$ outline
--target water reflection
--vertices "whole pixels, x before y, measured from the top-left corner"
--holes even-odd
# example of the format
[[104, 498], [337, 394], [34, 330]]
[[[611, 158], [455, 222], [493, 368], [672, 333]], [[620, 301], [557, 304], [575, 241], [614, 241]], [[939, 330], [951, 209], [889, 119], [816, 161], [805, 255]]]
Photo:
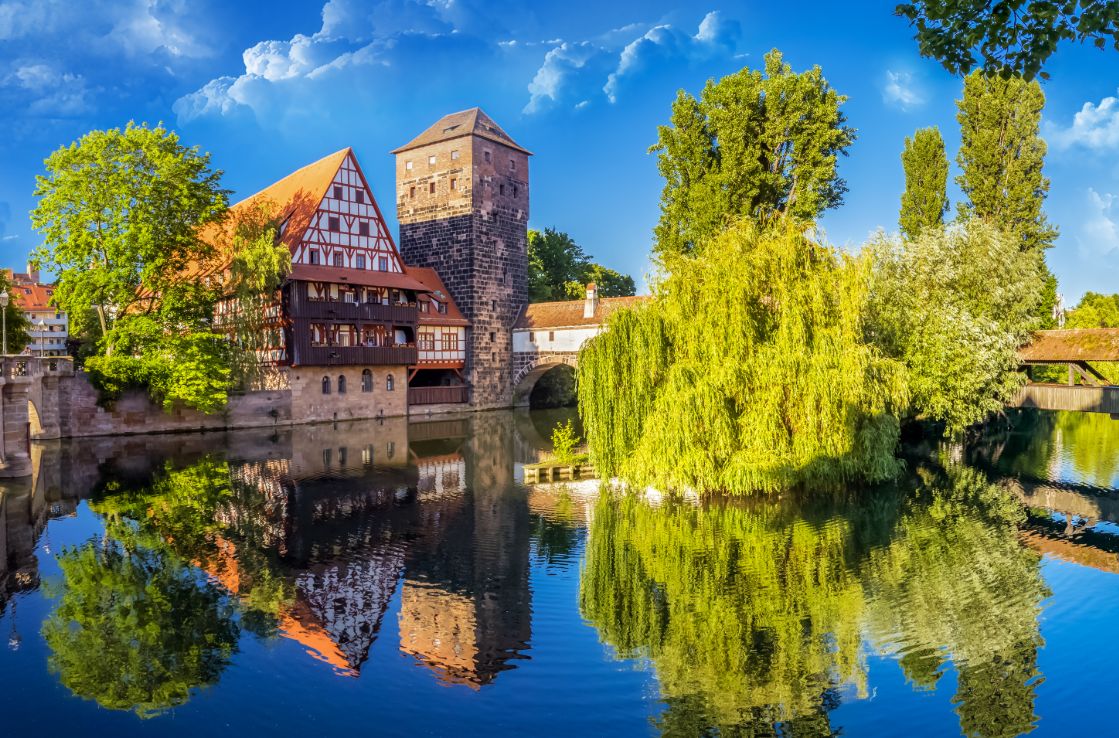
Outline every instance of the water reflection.
[[[583, 485], [524, 488], [517, 466], [539, 459], [555, 418], [496, 413], [408, 424], [401, 420], [222, 434], [86, 440], [79, 444], [36, 445], [32, 482], [0, 485], [0, 615], [12, 613], [13, 597], [31, 599], [37, 589], [48, 598], [35, 618], [21, 605], [18, 637], [41, 640], [51, 677], [73, 694], [107, 708], [151, 717], [188, 702], [199, 689], [216, 694], [230, 665], [252, 657], [251, 638], [267, 641], [336, 687], [403, 667], [423, 680], [501, 694], [499, 684], [532, 684], [501, 676], [541, 653], [538, 641], [559, 618], [540, 608], [568, 607], [619, 658], [650, 667], [656, 678], [655, 726], [663, 735], [828, 735], [844, 729], [841, 707], [874, 694], [873, 663], [894, 662], [913, 691], [944, 695], [945, 713], [968, 736], [1002, 736], [1029, 732], [1038, 722], [1040, 615], [1048, 590], [1040, 572], [1043, 554], [1119, 572], [1119, 540], [1105, 524], [1119, 519], [1119, 496], [1102, 491], [1116, 475], [1119, 427], [1057, 415], [1032, 418], [957, 453], [914, 459], [908, 479], [894, 488], [825, 496], [695, 504], [620, 496], [598, 499]], [[97, 533], [73, 546], [51, 546], [49, 520], [76, 516], [94, 514]], [[579, 589], [549, 590], [541, 577], [579, 572]], [[576, 679], [589, 665], [571, 658], [565, 680]], [[533, 680], [546, 685], [547, 668], [534, 659]]]
[[955, 703], [964, 734], [996, 737], [1029, 732], [1034, 722], [1040, 603], [1047, 593], [1039, 572], [1039, 556], [1018, 544], [1017, 533], [1026, 516], [1011, 494], [972, 469], [930, 463], [922, 467], [914, 489], [837, 501], [692, 505], [673, 502], [659, 507], [631, 497], [600, 500], [591, 523], [581, 595], [582, 610], [621, 658], [647, 658], [655, 667], [667, 708], [658, 722], [663, 733], [675, 735], [801, 733], [831, 734], [830, 714], [843, 695], [866, 696], [865, 634], [874, 653], [896, 656], [907, 677], [921, 689], [935, 689], [950, 659], [959, 673]]

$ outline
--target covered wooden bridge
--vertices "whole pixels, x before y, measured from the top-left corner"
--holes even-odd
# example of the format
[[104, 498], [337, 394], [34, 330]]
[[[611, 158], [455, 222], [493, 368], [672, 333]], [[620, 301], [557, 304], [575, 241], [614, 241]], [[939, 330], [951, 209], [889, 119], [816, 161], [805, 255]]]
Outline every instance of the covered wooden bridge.
[[[1019, 350], [1019, 358], [1030, 380], [1009, 405], [1015, 407], [1107, 413], [1119, 419], [1119, 388], [1093, 365], [1100, 362], [1119, 362], [1119, 329], [1072, 329], [1037, 331], [1032, 342]], [[1062, 366], [1067, 372], [1067, 382], [1059, 383], [1034, 381], [1037, 366]]]

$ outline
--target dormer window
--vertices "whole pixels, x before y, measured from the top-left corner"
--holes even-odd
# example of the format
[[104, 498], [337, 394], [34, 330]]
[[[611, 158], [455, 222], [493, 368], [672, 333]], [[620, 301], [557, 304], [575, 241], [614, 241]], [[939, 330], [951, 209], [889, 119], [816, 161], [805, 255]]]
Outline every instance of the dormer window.
[[446, 303], [438, 302], [437, 305], [437, 311], [442, 314], [447, 314], [447, 307]]

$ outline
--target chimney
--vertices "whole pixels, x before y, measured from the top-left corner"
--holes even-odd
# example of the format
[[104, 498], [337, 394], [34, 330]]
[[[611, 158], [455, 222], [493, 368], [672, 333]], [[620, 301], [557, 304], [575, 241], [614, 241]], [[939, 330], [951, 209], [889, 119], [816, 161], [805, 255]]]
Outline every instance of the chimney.
[[595, 283], [589, 283], [586, 288], [586, 294], [583, 315], [584, 319], [589, 319], [595, 316], [598, 303], [598, 297], [597, 288]]
[[27, 271], [28, 277], [30, 282], [35, 283], [39, 283], [39, 271], [35, 268], [31, 262], [28, 262], [27, 267]]

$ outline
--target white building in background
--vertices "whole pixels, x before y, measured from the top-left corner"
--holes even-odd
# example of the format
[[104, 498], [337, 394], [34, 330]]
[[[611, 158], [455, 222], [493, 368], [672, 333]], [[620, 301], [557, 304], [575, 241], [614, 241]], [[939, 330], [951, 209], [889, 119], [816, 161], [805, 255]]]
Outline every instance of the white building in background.
[[28, 265], [28, 271], [24, 273], [10, 273], [12, 284], [11, 301], [24, 312], [31, 324], [29, 331], [30, 342], [24, 352], [34, 355], [53, 356], [67, 356], [68, 322], [67, 315], [52, 305], [51, 300], [55, 289], [53, 285], [40, 282], [38, 271]]

